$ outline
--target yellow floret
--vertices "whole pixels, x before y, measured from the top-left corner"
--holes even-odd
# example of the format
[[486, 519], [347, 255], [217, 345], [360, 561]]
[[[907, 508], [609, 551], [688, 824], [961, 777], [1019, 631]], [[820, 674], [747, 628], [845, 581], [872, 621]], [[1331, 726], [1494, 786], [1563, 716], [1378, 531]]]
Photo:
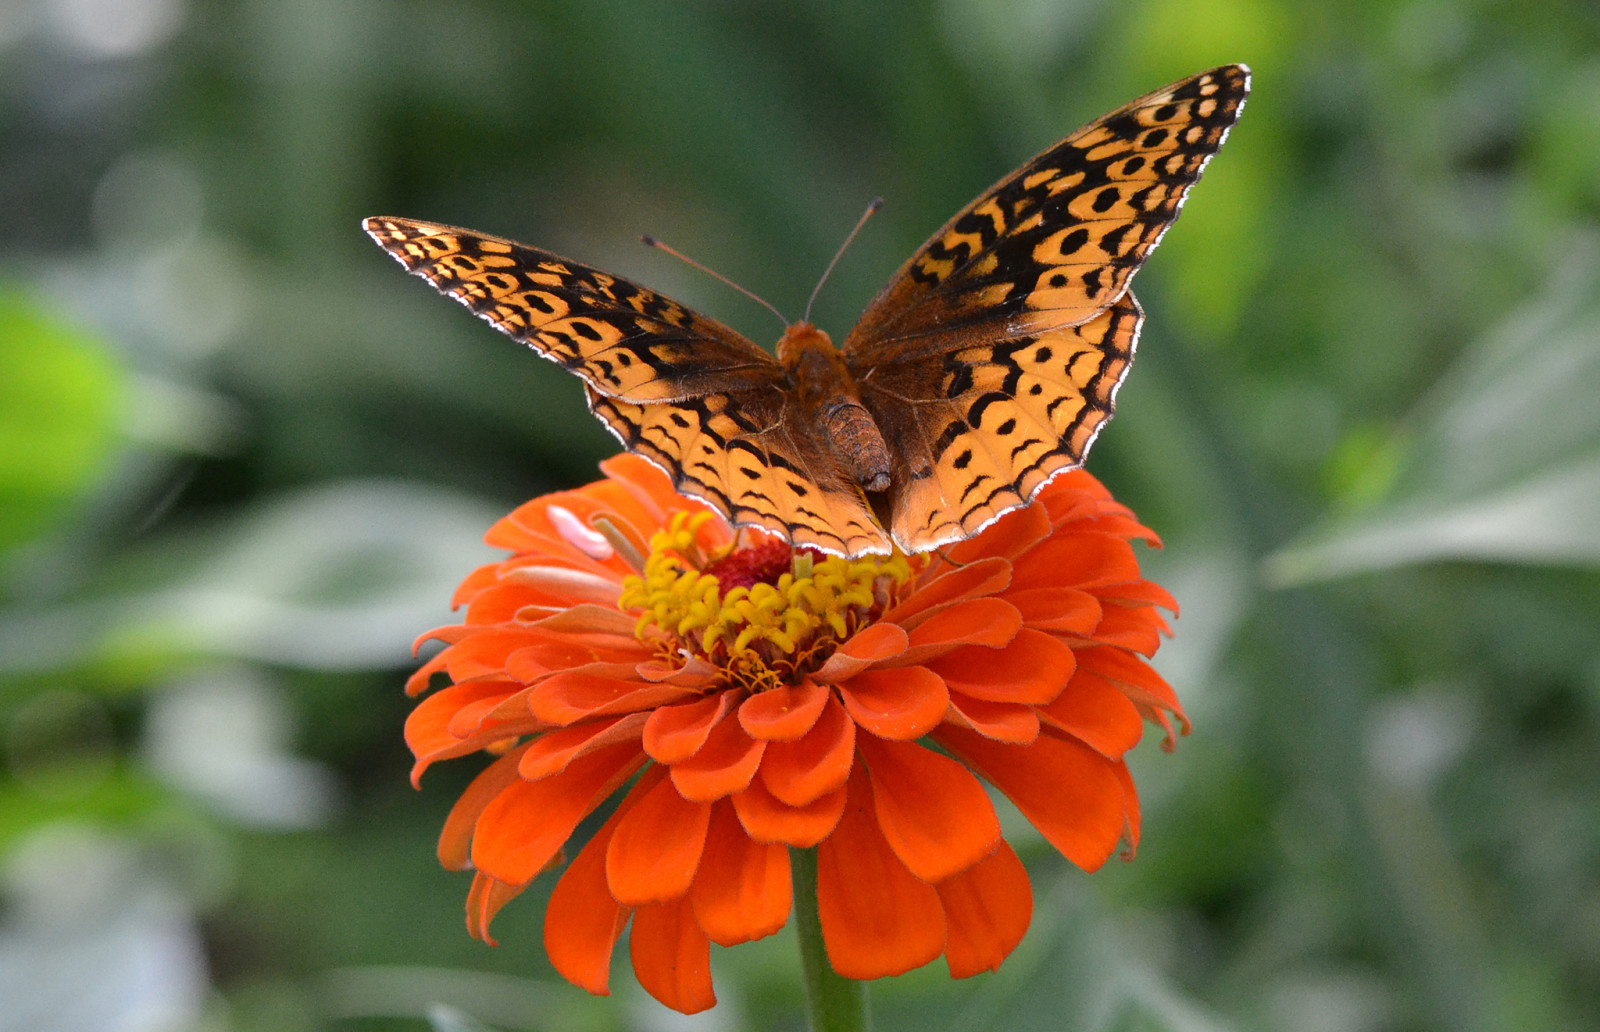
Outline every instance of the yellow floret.
[[722, 592], [715, 577], [704, 572], [694, 534], [709, 515], [676, 513], [667, 527], [653, 537], [642, 575], [625, 578], [618, 605], [640, 613], [634, 632], [642, 639], [672, 639], [674, 652], [683, 647], [723, 666], [730, 675], [755, 687], [782, 683], [773, 675], [768, 663], [791, 660], [800, 652], [814, 656], [817, 646], [830, 638], [840, 641], [854, 631], [873, 606], [883, 600], [879, 593], [908, 580], [912, 571], [905, 557], [847, 559], [832, 557], [816, 560], [806, 554], [796, 555], [793, 570], [780, 576], [775, 584], [759, 583]]

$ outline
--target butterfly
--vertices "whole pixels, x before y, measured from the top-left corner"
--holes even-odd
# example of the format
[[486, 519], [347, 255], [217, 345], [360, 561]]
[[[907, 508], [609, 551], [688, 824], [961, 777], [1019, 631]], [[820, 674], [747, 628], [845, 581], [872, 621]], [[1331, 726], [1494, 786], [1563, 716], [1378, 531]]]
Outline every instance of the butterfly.
[[1173, 83], [1089, 123], [1000, 181], [940, 228], [875, 297], [839, 348], [809, 322], [790, 325], [772, 354], [721, 324], [645, 287], [545, 251], [470, 230], [390, 216], [365, 219], [365, 231], [404, 266], [496, 327], [582, 378], [590, 409], [626, 447], [665, 469], [681, 492], [703, 499], [735, 524], [761, 527], [802, 545], [841, 555], [927, 551], [972, 536], [1007, 512], [1026, 505], [1053, 475], [1079, 467], [1106, 421], [1133, 356], [1144, 313], [1128, 288], [1242, 111], [1251, 81], [1245, 65], [1225, 65]]

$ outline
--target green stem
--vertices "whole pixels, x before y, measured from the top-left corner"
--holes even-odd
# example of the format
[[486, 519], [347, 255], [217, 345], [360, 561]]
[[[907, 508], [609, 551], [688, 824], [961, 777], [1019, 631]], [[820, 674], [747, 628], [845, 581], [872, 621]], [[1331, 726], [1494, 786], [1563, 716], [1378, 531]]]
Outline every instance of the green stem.
[[871, 1022], [866, 984], [840, 976], [831, 968], [825, 950], [816, 895], [817, 873], [817, 850], [790, 849], [795, 912], [812, 1032], [870, 1032]]

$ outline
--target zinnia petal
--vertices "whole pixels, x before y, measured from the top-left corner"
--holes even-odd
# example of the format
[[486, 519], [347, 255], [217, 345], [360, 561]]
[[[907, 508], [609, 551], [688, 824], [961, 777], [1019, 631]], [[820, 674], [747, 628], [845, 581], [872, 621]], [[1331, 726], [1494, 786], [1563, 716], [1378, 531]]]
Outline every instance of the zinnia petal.
[[756, 778], [747, 789], [732, 796], [731, 801], [742, 826], [753, 841], [764, 843], [781, 843], [798, 848], [809, 848], [815, 846], [833, 832], [839, 821], [845, 805], [846, 793], [843, 786], [804, 805], [792, 806], [777, 799], [767, 788], [761, 778]]
[[471, 866], [470, 853], [474, 829], [485, 808], [509, 786], [520, 780], [517, 771], [521, 750], [517, 749], [501, 757], [477, 775], [455, 803], [442, 828], [436, 852], [442, 866], [450, 870], [462, 870]]
[[764, 752], [770, 744], [750, 738], [736, 718], [727, 717], [713, 728], [704, 745], [692, 758], [672, 766], [672, 780], [677, 789], [685, 798], [700, 801], [710, 801], [724, 797], [747, 787], [761, 764]]
[[999, 744], [970, 731], [946, 725], [933, 738], [1005, 794], [1057, 850], [1084, 870], [1094, 871], [1110, 856], [1123, 829], [1125, 818], [1121, 787], [1109, 761], [1079, 742], [1042, 735], [1030, 746]]
[[642, 742], [645, 750], [657, 763], [670, 764], [684, 762], [701, 749], [713, 728], [727, 715], [734, 701], [728, 693], [720, 692], [714, 695], [674, 705], [660, 706], [650, 713], [643, 731]]
[[951, 723], [957, 726], [965, 726], [995, 741], [1024, 745], [1032, 743], [1039, 735], [1040, 721], [1036, 707], [1013, 703], [993, 702], [962, 695], [951, 697]]
[[1033, 897], [1026, 871], [1011, 847], [1002, 840], [996, 851], [967, 870], [935, 886], [947, 921], [946, 961], [952, 977], [962, 978], [997, 969], [1024, 936], [1031, 920]]
[[846, 809], [834, 832], [818, 846], [817, 902], [826, 950], [832, 968], [845, 978], [870, 979], [899, 974], [931, 961], [943, 951], [947, 929], [936, 889], [912, 875], [888, 844], [873, 816], [871, 792], [864, 772], [858, 771], [850, 780]]
[[546, 906], [543, 937], [547, 955], [557, 971], [570, 982], [596, 995], [609, 995], [608, 982], [612, 950], [633, 910], [616, 903], [607, 886], [606, 857], [612, 834], [625, 809], [620, 808], [567, 867], [557, 883]]
[[637, 741], [646, 719], [645, 714], [637, 713], [623, 717], [607, 719], [574, 727], [550, 731], [530, 743], [522, 755], [518, 771], [522, 778], [532, 781], [563, 771], [574, 759], [610, 745]]
[[805, 736], [795, 742], [777, 742], [768, 744], [761, 767], [761, 780], [777, 799], [792, 806], [803, 806], [844, 786], [849, 776], [854, 756], [855, 727], [838, 699], [830, 695], [821, 717]]
[[630, 938], [630, 954], [636, 977], [643, 988], [664, 1005], [685, 1014], [697, 1013], [715, 1005], [709, 962], [709, 941], [696, 922], [689, 900], [685, 898], [669, 903], [646, 906], [635, 911]]
[[755, 694], [741, 704], [738, 713], [739, 723], [752, 738], [768, 741], [791, 741], [802, 737], [815, 725], [828, 700], [829, 692], [826, 686], [809, 681], [796, 686], [783, 686]]
[[527, 886], [512, 886], [488, 876], [478, 871], [469, 890], [466, 905], [466, 921], [469, 934], [493, 946], [499, 943], [490, 935], [490, 926], [494, 917], [503, 906], [522, 893]]
[[475, 824], [471, 848], [472, 864], [481, 871], [510, 884], [524, 884], [544, 869], [582, 819], [644, 763], [644, 756], [634, 744], [624, 744], [603, 749], [574, 761], [562, 773], [534, 782], [516, 780], [502, 790], [485, 808]]
[[943, 679], [950, 691], [981, 699], [1042, 705], [1055, 699], [1065, 687], [1077, 664], [1072, 650], [1055, 638], [1043, 632], [1024, 628], [1002, 649], [966, 646], [929, 661], [928, 666]]
[[1001, 837], [1000, 825], [989, 798], [976, 778], [963, 765], [916, 744], [882, 741], [865, 734], [856, 743], [869, 773], [876, 818], [884, 838], [913, 875], [927, 882], [938, 883], [972, 866], [993, 851]]
[[710, 940], [726, 947], [776, 933], [786, 922], [790, 911], [792, 890], [788, 850], [783, 844], [755, 842], [747, 835], [729, 801], [714, 803], [704, 851], [690, 895], [696, 919]]
[[621, 904], [639, 905], [676, 899], [688, 892], [700, 862], [710, 818], [711, 804], [685, 800], [668, 777], [654, 777], [642, 780], [629, 795], [637, 800], [615, 828], [606, 856], [606, 875], [612, 896]]
[[645, 710], [679, 701], [689, 694], [687, 689], [613, 677], [600, 677], [584, 673], [564, 672], [553, 675], [539, 683], [529, 695], [529, 708], [533, 715], [552, 725], [563, 726], [596, 716]]
[[1143, 730], [1143, 722], [1137, 707], [1120, 691], [1109, 682], [1092, 671], [1081, 669], [1074, 673], [1065, 690], [1053, 701], [1037, 710], [1041, 719], [1081, 740], [1108, 758], [1119, 759], [1140, 740]]
[[907, 741], [917, 739], [934, 728], [947, 715], [950, 699], [944, 681], [926, 667], [913, 666], [886, 670], [872, 670], [859, 674], [840, 687], [840, 697], [852, 720], [864, 730], [880, 738]]

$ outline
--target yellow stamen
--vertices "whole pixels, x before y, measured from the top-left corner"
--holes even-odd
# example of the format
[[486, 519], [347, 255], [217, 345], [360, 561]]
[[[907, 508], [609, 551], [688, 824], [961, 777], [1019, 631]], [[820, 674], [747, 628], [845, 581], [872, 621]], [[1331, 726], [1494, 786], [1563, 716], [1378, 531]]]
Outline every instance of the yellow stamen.
[[700, 655], [722, 668], [730, 679], [756, 691], [788, 683], [803, 663], [808, 670], [886, 606], [896, 587], [910, 579], [911, 567], [904, 555], [850, 559], [794, 554], [791, 571], [781, 574], [776, 581], [722, 591], [716, 577], [703, 571], [707, 563], [696, 542], [696, 532], [710, 515], [679, 513], [653, 538], [640, 575], [625, 578], [618, 605], [640, 613], [634, 632], [642, 639], [658, 641], [674, 654]]

